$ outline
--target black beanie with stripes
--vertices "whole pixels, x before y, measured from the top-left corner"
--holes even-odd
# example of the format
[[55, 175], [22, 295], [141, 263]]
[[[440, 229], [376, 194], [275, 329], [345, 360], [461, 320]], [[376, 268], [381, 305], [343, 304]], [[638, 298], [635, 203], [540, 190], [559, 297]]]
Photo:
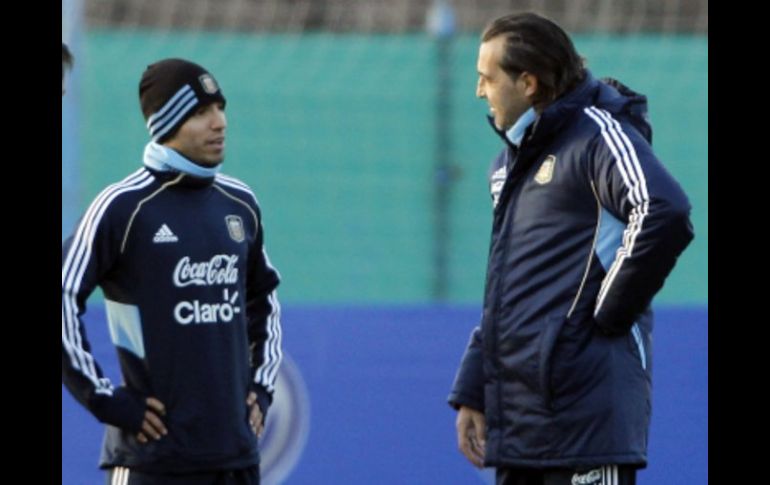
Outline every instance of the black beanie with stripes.
[[169, 139], [200, 106], [216, 102], [226, 103], [226, 101], [217, 82], [211, 74], [200, 65], [181, 59], [164, 59], [148, 66], [142, 76], [139, 86], [140, 105], [153, 141], [161, 143]]

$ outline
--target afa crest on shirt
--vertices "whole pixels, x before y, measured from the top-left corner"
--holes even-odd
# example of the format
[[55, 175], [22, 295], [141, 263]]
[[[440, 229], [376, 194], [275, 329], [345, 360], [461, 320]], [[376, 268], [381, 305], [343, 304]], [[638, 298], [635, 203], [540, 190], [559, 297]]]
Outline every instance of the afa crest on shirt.
[[244, 229], [243, 222], [240, 216], [233, 215], [229, 215], [225, 217], [226, 224], [230, 237], [236, 242], [243, 242], [245, 238], [245, 233]]
[[553, 176], [556, 159], [555, 155], [549, 155], [543, 162], [535, 175], [534, 179], [538, 184], [543, 185], [547, 184], [552, 180]]

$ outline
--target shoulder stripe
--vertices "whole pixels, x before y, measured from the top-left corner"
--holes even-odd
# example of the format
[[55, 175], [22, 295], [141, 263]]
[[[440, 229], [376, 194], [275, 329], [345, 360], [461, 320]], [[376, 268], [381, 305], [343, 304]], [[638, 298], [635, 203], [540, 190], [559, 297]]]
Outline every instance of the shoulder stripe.
[[248, 193], [256, 204], [259, 206], [258, 201], [252, 189], [248, 185], [237, 179], [223, 174], [216, 174], [216, 181], [222, 184]]
[[251, 192], [251, 188], [244, 182], [234, 177], [221, 173], [216, 173], [216, 179], [223, 182], [228, 182], [233, 185], [242, 187], [243, 189]]
[[637, 184], [635, 174], [628, 171], [627, 164], [627, 154], [621, 151], [620, 140], [614, 130], [612, 130], [613, 126], [609, 125], [604, 118], [599, 115], [599, 111], [593, 107], [584, 108], [584, 112], [601, 128], [601, 134], [606, 144], [612, 153], [616, 160], [616, 165], [626, 185], [629, 189], [628, 197], [630, 202], [634, 205], [639, 204], [639, 199], [633, 189]]
[[649, 199], [647, 188], [646, 180], [637, 156], [635, 148], [628, 137], [625, 131], [617, 120], [613, 118], [609, 112], [592, 107], [596, 114], [608, 124], [612, 128], [608, 131], [618, 141], [618, 145], [625, 149], [623, 160], [626, 164], [632, 179], [636, 184], [634, 188], [638, 200], [643, 201]]

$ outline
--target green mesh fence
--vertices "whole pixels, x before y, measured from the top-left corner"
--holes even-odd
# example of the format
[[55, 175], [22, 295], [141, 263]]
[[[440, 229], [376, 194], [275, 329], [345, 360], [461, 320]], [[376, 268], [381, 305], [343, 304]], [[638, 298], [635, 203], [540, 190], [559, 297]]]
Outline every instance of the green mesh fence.
[[[80, 210], [104, 186], [138, 167], [147, 135], [138, 105], [138, 80], [146, 64], [165, 57], [186, 57], [208, 67], [217, 77], [228, 100], [228, 148], [224, 171], [249, 183], [262, 204], [269, 254], [285, 280], [280, 291], [282, 301], [322, 303], [416, 303], [433, 301], [433, 217], [436, 81], [436, 42], [428, 36], [266, 35], [95, 31], [85, 35], [85, 51], [77, 66], [83, 72], [82, 151], [83, 196]], [[707, 167], [708, 163], [707, 41], [705, 37], [613, 36], [576, 36], [576, 45], [597, 77], [612, 76], [649, 96], [656, 152], [685, 188], [692, 201], [696, 237], [656, 301], [666, 303], [706, 303], [708, 283]], [[475, 99], [477, 36], [460, 36], [452, 42], [451, 163], [458, 168], [447, 213], [451, 229], [447, 241], [448, 302], [477, 303], [481, 300], [492, 211], [485, 179], [488, 164], [500, 148], [500, 142], [485, 122], [486, 103]]]

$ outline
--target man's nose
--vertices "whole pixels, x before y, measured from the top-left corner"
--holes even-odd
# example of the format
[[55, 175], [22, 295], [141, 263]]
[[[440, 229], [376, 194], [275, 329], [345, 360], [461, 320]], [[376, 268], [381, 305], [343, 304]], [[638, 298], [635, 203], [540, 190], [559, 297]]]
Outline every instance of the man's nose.
[[218, 111], [213, 114], [212, 119], [211, 125], [213, 129], [222, 129], [226, 128], [227, 123], [226, 121], [226, 117], [223, 111]]
[[476, 96], [479, 98], [484, 98], [485, 96], [484, 90], [483, 89], [482, 82], [480, 79], [477, 84], [476, 91]]

